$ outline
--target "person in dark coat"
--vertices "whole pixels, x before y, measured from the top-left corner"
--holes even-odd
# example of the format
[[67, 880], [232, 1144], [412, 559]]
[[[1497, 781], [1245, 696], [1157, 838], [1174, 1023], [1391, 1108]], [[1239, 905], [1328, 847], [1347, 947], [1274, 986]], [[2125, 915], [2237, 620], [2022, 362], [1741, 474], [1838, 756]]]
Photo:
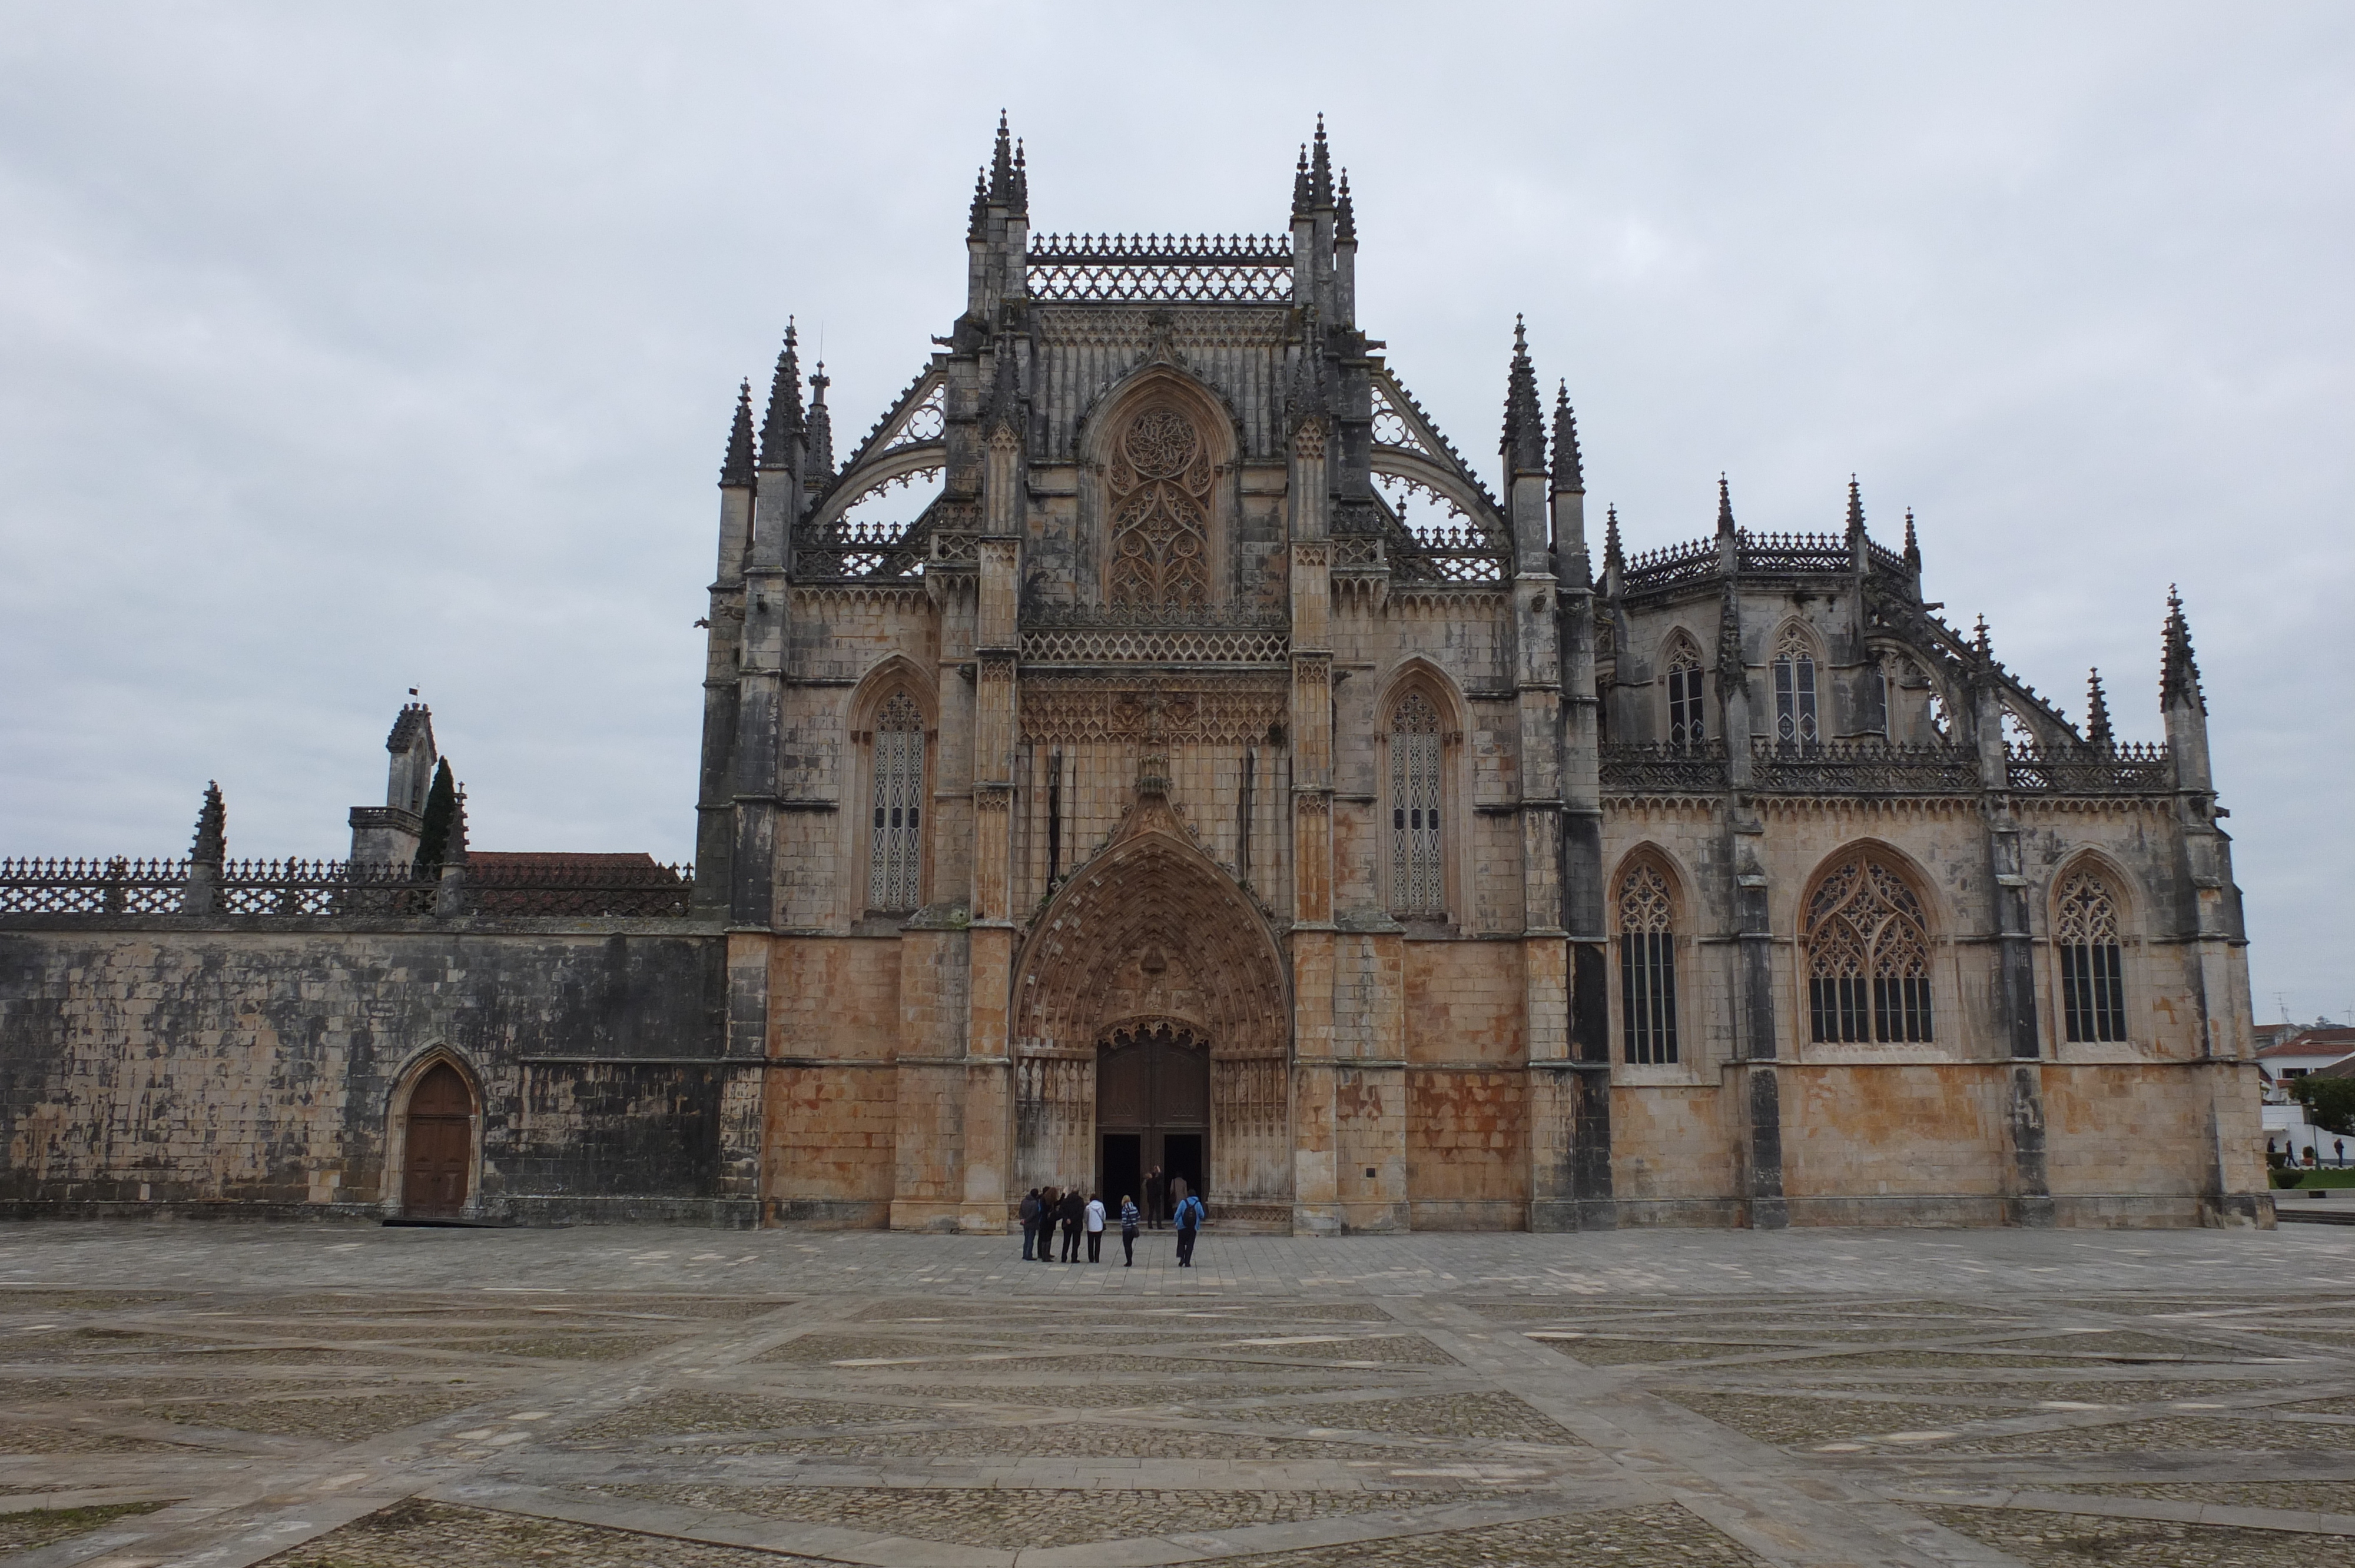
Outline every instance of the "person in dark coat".
[[1134, 1266], [1134, 1249], [1139, 1232], [1140, 1213], [1132, 1196], [1124, 1195], [1120, 1202], [1119, 1209], [1122, 1240], [1124, 1255], [1124, 1266]]
[[1061, 1262], [1076, 1264], [1079, 1260], [1082, 1231], [1084, 1216], [1084, 1200], [1076, 1188], [1065, 1193], [1061, 1202], [1062, 1219], [1062, 1245]]
[[1041, 1207], [1039, 1190], [1034, 1186], [1021, 1202], [1018, 1212], [1023, 1234], [1023, 1260], [1031, 1261], [1034, 1257], [1034, 1248], [1039, 1224], [1039, 1218]]
[[1055, 1231], [1058, 1218], [1060, 1195], [1058, 1190], [1050, 1186], [1042, 1190], [1037, 1222], [1037, 1260], [1043, 1263], [1053, 1262]]
[[1167, 1214], [1167, 1180], [1161, 1166], [1155, 1165], [1145, 1179], [1145, 1222], [1149, 1228], [1161, 1228]]

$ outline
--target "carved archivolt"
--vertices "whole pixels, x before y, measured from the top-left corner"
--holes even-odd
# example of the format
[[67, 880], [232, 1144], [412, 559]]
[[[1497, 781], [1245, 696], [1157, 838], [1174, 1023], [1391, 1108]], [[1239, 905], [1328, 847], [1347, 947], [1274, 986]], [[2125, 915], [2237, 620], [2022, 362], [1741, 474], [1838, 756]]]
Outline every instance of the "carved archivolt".
[[1209, 603], [1210, 577], [1209, 534], [1215, 470], [1201, 432], [1185, 413], [1167, 404], [1156, 404], [1135, 414], [1115, 440], [1108, 473], [1112, 542], [1109, 597], [1111, 604], [1164, 610], [1199, 609]]
[[1067, 744], [1103, 740], [1145, 740], [1157, 725], [1159, 737], [1170, 743], [1199, 742], [1252, 743], [1261, 741], [1286, 715], [1286, 692], [1282, 677], [1241, 680], [1171, 679], [1154, 686], [1106, 679], [1046, 680], [1034, 678], [1020, 688], [1021, 739], [1031, 744]]

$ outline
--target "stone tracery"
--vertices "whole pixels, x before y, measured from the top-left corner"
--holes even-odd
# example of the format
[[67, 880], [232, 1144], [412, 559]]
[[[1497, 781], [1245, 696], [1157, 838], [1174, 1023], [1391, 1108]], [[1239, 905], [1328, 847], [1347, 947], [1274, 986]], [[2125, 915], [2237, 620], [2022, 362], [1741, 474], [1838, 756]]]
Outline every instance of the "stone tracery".
[[1112, 542], [1109, 597], [1111, 604], [1165, 611], [1196, 610], [1207, 607], [1209, 598], [1209, 531], [1214, 470], [1202, 433], [1185, 413], [1167, 404], [1156, 404], [1134, 415], [1114, 444], [1108, 477]]

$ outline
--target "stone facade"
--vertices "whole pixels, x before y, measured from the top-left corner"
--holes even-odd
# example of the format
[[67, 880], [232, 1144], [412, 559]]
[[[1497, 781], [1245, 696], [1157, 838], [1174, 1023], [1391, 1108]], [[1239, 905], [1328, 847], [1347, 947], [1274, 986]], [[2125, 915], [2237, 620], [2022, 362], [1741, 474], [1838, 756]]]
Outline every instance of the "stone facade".
[[[483, 1213], [592, 1212], [606, 1194], [771, 1223], [999, 1231], [1029, 1186], [1126, 1187], [1155, 1162], [1186, 1174], [1226, 1225], [1309, 1233], [1668, 1224], [2268, 1224], [2240, 907], [2207, 767], [2204, 704], [2179, 604], [2165, 623], [2163, 748], [2116, 744], [2096, 679], [2081, 728], [1925, 604], [1913, 518], [1897, 550], [1873, 540], [1854, 483], [1839, 531], [1769, 536], [1741, 527], [1723, 483], [1710, 536], [1628, 558], [1614, 515], [1591, 548], [1578, 434], [1565, 392], [1549, 413], [1517, 333], [1495, 491], [1442, 436], [1354, 317], [1357, 234], [1321, 129], [1296, 170], [1289, 233], [1262, 238], [1033, 237], [1024, 159], [1002, 132], [970, 211], [967, 308], [903, 395], [837, 466], [821, 366], [810, 404], [790, 331], [758, 432], [745, 388], [721, 478], [692, 909], [669, 923], [468, 915], [463, 867], [430, 921], [336, 916], [309, 937], [123, 916], [124, 930], [5, 916], [10, 1191], [20, 1205], [128, 1193], [136, 1159], [86, 1128], [112, 1118], [171, 1149], [176, 1193], [390, 1203], [400, 1076], [445, 1042], [480, 1094]], [[130, 1060], [194, 1054], [239, 1117], [233, 1135], [159, 1123]], [[405, 715], [386, 810], [354, 813], [354, 834], [410, 850], [432, 735]], [[865, 522], [876, 496], [937, 482], [913, 523]], [[248, 998], [300, 993], [307, 1020], [246, 1023]]]

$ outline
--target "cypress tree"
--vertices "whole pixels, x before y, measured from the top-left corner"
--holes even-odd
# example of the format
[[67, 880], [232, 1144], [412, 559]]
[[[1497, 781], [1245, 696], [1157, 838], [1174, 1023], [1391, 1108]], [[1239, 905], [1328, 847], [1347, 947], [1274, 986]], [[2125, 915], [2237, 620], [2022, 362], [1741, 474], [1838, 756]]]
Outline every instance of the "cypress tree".
[[440, 760], [422, 814], [422, 824], [416, 863], [419, 868], [438, 868], [445, 856], [450, 831], [457, 809], [456, 786], [447, 758]]

